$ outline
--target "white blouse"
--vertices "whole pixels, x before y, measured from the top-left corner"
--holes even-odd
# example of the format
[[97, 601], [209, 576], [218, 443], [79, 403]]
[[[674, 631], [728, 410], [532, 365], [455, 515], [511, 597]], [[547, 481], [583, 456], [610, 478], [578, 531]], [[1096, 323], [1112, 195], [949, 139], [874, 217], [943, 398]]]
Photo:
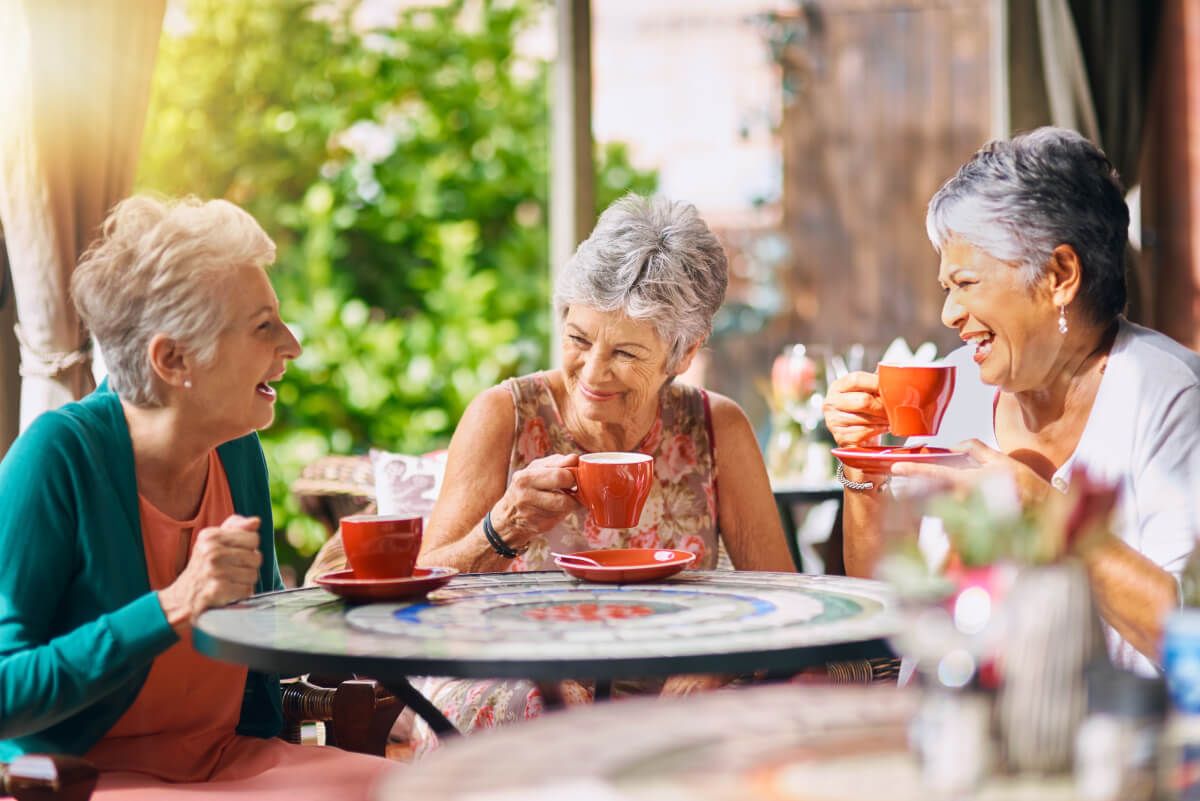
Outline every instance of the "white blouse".
[[[1074, 465], [1086, 466], [1090, 477], [1120, 484], [1116, 532], [1126, 543], [1178, 578], [1200, 532], [1200, 377], [1200, 356], [1164, 335], [1122, 319], [1090, 416], [1075, 451], [1052, 476], [1051, 485], [1065, 493]], [[945, 361], [957, 366], [955, 392], [938, 435], [927, 442], [948, 448], [973, 437], [997, 449], [993, 418], [995, 388], [982, 383], [971, 345], [951, 352]], [[1106, 626], [1111, 655], [1117, 665], [1146, 674], [1156, 672], [1151, 662]]]

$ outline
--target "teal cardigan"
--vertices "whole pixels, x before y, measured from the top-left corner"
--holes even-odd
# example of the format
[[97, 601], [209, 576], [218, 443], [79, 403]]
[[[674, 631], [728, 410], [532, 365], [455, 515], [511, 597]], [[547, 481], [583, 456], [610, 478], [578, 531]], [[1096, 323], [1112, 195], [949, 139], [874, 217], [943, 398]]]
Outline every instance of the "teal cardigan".
[[[98, 742], [132, 704], [149, 674], [152, 661], [178, 640], [149, 584], [141, 532], [132, 444], [120, 400], [106, 383], [86, 398], [40, 416], [15, 442], [0, 465], [0, 762], [31, 751], [82, 755]], [[237, 513], [262, 518], [260, 549], [264, 557], [256, 592], [283, 589], [276, 562], [266, 466], [256, 434], [251, 434], [218, 447]], [[282, 725], [278, 677], [251, 672], [246, 681], [238, 733], [263, 737], [276, 736]]]

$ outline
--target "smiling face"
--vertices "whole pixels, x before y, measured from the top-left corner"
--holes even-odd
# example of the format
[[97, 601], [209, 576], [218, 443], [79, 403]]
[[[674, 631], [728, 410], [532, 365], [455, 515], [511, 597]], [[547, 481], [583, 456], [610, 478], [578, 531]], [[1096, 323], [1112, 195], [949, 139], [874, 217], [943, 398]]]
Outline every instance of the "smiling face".
[[283, 376], [287, 360], [296, 358], [302, 352], [299, 343], [280, 318], [277, 298], [264, 270], [254, 265], [232, 270], [224, 285], [223, 302], [228, 314], [225, 328], [219, 336], [214, 360], [207, 365], [192, 364], [189, 378], [192, 386], [183, 396], [197, 425], [210, 427], [228, 440], [269, 426], [274, 418], [275, 391], [269, 384]]
[[943, 323], [957, 331], [962, 339], [975, 347], [974, 357], [984, 382], [1010, 392], [1026, 391], [1047, 385], [1064, 339], [1057, 329], [1058, 312], [1046, 281], [1040, 279], [1033, 287], [1027, 286], [1021, 266], [997, 259], [958, 236], [950, 236], [942, 246], [939, 281], [946, 294], [942, 315]]
[[[601, 312], [586, 306], [572, 305], [568, 310], [563, 322], [562, 367], [566, 391], [573, 411], [587, 419], [601, 423], [637, 425], [657, 414], [658, 393], [672, 374], [665, 369], [670, 351], [650, 322], [631, 319], [618, 312]], [[690, 352], [677, 368], [684, 371], [691, 357]]]

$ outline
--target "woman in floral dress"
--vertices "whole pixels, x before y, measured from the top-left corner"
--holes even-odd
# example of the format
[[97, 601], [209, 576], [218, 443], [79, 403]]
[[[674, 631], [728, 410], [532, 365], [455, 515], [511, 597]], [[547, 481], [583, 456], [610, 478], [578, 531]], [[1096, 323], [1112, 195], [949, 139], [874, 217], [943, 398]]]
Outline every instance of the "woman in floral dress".
[[[563, 270], [554, 295], [563, 333], [560, 368], [509, 380], [481, 394], [468, 408], [451, 442], [443, 488], [429, 522], [420, 562], [478, 572], [552, 569], [551, 553], [626, 547], [683, 549], [697, 554], [694, 568], [716, 567], [719, 542], [738, 569], [793, 571], [759, 446], [744, 412], [730, 399], [678, 381], [708, 337], [727, 286], [727, 260], [719, 242], [690, 204], [630, 195], [612, 204]], [[583, 453], [634, 450], [654, 456], [656, 479], [638, 525], [630, 529], [601, 529], [569, 490], [574, 483], [571, 467]], [[427, 679], [422, 689], [462, 730], [538, 714], [542, 700], [536, 687], [524, 682]], [[714, 681], [679, 676], [668, 680], [663, 692], [682, 692]], [[506, 546], [503, 553], [490, 545], [483, 528], [486, 516]], [[419, 751], [431, 736], [418, 723], [415, 739]], [[568, 701], [583, 694], [578, 684], [565, 688]]]

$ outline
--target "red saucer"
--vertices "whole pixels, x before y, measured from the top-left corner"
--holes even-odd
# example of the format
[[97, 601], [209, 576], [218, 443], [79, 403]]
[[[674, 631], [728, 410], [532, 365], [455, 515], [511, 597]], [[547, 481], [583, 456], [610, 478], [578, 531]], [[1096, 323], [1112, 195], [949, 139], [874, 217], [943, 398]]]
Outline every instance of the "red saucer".
[[585, 557], [600, 562], [599, 567], [558, 557], [554, 559], [556, 565], [571, 576], [588, 581], [607, 583], [627, 583], [652, 581], [668, 577], [681, 571], [695, 561], [696, 555], [688, 551], [667, 549], [609, 549], [586, 551], [563, 555]]
[[316, 584], [333, 593], [353, 602], [362, 603], [399, 600], [418, 597], [446, 584], [459, 573], [458, 569], [447, 567], [418, 568], [411, 577], [384, 579], [356, 579], [352, 570], [341, 570], [324, 573], [315, 579]]
[[830, 452], [847, 467], [856, 468], [871, 472], [886, 472], [891, 465], [900, 462], [912, 462], [936, 464], [951, 466], [963, 466], [969, 461], [969, 457], [963, 453], [951, 451], [945, 448], [921, 446], [917, 447], [898, 447], [868, 446], [860, 447], [835, 448]]

